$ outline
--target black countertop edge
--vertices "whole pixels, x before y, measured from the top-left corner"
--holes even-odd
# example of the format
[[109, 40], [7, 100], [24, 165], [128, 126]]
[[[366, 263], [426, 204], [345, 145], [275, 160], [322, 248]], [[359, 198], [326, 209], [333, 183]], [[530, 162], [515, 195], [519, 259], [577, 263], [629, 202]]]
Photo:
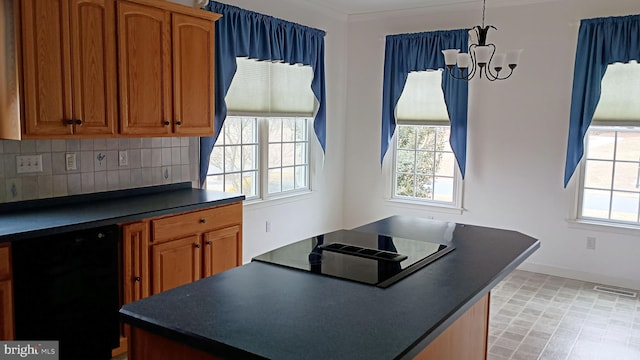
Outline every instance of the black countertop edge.
[[153, 334], [158, 335], [175, 342], [181, 343], [210, 354], [214, 354], [225, 359], [229, 358], [238, 359], [256, 360], [269, 359], [253, 353], [222, 343], [179, 329], [170, 326], [158, 324], [155, 320], [141, 316], [137, 316], [121, 308], [119, 312], [121, 321]]
[[9, 212], [13, 213], [33, 209], [41, 209], [51, 207], [97, 201], [109, 199], [111, 200], [119, 198], [154, 194], [169, 191], [193, 188], [191, 182], [180, 182], [182, 183], [169, 184], [119, 190], [101, 192], [58, 197], [20, 201], [14, 202], [0, 203], [0, 214]]
[[160, 210], [141, 213], [124, 216], [115, 217], [57, 227], [53, 227], [31, 231], [22, 232], [4, 236], [0, 236], [0, 243], [31, 239], [44, 236], [48, 236], [70, 232], [92, 229], [94, 228], [137, 221], [149, 218], [207, 208], [213, 206], [219, 206], [245, 200], [245, 196], [238, 196], [219, 200], [212, 202], [207, 202], [171, 208], [167, 208]]
[[423, 338], [418, 340], [402, 354], [395, 359], [413, 359], [421, 352], [443, 332], [462, 316], [482, 298], [488, 294], [494, 287], [521, 264], [540, 247], [540, 241], [538, 240], [514, 260], [484, 286], [481, 290], [471, 297], [455, 311], [447, 316], [443, 322], [439, 324], [431, 331], [427, 332]]

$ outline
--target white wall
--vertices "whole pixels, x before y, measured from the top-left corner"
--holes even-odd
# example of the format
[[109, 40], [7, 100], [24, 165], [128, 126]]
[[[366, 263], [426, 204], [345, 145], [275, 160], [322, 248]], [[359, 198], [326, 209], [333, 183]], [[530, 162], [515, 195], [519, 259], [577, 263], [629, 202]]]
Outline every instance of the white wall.
[[[326, 31], [325, 44], [325, 62], [327, 94], [327, 151], [323, 161], [321, 149], [314, 135], [312, 149], [313, 165], [311, 179], [312, 193], [294, 198], [271, 201], [264, 203], [246, 203], [244, 209], [244, 246], [243, 253], [244, 261], [248, 262], [252, 257], [294, 241], [318, 234], [342, 228], [343, 220], [343, 180], [345, 136], [346, 92], [346, 46], [347, 16], [292, 0], [255, 1], [251, 0], [225, 0], [224, 3], [240, 7]], [[186, 5], [192, 5], [192, 0], [173, 0]], [[266, 232], [266, 221], [270, 222], [271, 232]]]
[[[565, 0], [540, 2], [518, 6], [488, 7], [486, 23], [495, 25], [499, 31], [490, 33], [490, 37], [500, 49], [524, 48], [521, 63], [514, 76], [506, 81], [493, 83], [476, 79], [471, 83], [468, 131], [467, 173], [464, 184], [464, 211], [461, 215], [433, 211], [415, 206], [398, 205], [385, 200], [389, 191], [386, 171], [381, 170], [379, 161], [382, 84], [385, 35], [444, 29], [469, 28], [481, 21], [481, 8], [444, 7], [415, 11], [349, 17], [349, 24], [347, 137], [345, 179], [345, 226], [349, 228], [394, 214], [412, 215], [516, 230], [540, 239], [541, 247], [522, 268], [581, 279], [640, 289], [640, 231], [615, 232], [601, 227], [577, 225], [568, 220], [575, 191], [575, 180], [568, 190], [562, 187], [574, 60], [579, 20], [585, 18], [640, 13], [640, 3], [636, 0]], [[597, 237], [596, 251], [586, 249], [586, 236]]]

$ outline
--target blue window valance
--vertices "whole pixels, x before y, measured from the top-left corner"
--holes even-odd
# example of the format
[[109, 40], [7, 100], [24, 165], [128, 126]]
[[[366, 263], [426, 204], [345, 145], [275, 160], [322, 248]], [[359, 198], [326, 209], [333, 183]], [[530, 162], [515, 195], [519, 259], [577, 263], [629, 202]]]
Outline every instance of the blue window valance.
[[[441, 51], [450, 48], [468, 49], [468, 29], [463, 29], [456, 30], [427, 32], [408, 34], [388, 35], [386, 39], [383, 88], [381, 155], [381, 163], [387, 151], [396, 128], [395, 109], [403, 90], [410, 72], [443, 69], [445, 68], [444, 57]], [[465, 174], [466, 162], [467, 117], [468, 99], [468, 82], [452, 79], [445, 70], [442, 74], [442, 88], [451, 126], [450, 144], [455, 155], [463, 178]]]
[[601, 81], [604, 76], [608, 65], [618, 62], [626, 63], [632, 60], [640, 61], [640, 14], [627, 16], [586, 19], [582, 20], [579, 31], [574, 72], [571, 108], [564, 181], [564, 186], [567, 186], [574, 172], [584, 153], [584, 138], [591, 122], [599, 101], [601, 93]]
[[210, 155], [227, 113], [225, 98], [237, 68], [236, 57], [247, 57], [252, 59], [268, 61], [279, 61], [291, 64], [301, 64], [310, 66], [314, 72], [311, 88], [318, 102], [314, 122], [314, 130], [322, 149], [326, 151], [326, 107], [324, 57], [324, 31], [301, 25], [214, 1], [211, 1], [205, 9], [223, 15], [216, 23], [215, 42], [215, 109], [214, 136], [200, 138], [200, 185], [204, 184], [208, 169]]

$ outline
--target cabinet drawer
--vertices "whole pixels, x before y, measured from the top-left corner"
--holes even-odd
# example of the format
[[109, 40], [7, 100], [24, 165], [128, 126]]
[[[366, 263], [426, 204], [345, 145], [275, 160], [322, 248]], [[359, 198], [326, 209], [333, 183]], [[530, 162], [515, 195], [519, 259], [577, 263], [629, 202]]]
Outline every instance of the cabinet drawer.
[[11, 267], [10, 258], [10, 244], [0, 245], [0, 280], [10, 278]]
[[242, 224], [242, 203], [235, 203], [233, 204], [166, 217], [152, 221], [152, 242], [160, 242], [205, 232], [236, 224]]

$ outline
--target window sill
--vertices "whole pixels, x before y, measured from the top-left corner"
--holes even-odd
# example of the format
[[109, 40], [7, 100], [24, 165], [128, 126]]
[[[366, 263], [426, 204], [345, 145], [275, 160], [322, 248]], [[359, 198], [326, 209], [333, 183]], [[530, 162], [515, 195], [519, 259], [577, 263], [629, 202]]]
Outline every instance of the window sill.
[[640, 231], [640, 226], [637, 226], [629, 224], [625, 224], [613, 223], [602, 221], [593, 220], [577, 219], [567, 219], [570, 228], [584, 230], [598, 231], [603, 232], [616, 233], [624, 235], [629, 235], [638, 236]]
[[423, 202], [407, 200], [392, 198], [387, 199], [391, 206], [396, 207], [418, 209], [423, 210], [427, 209], [430, 211], [441, 213], [457, 215], [462, 215], [464, 209], [456, 205], [443, 204]]
[[268, 207], [277, 206], [285, 204], [309, 199], [312, 195], [312, 190], [307, 190], [298, 192], [280, 195], [276, 197], [272, 197], [267, 199], [257, 199], [249, 200], [244, 202], [245, 207], [249, 209], [259, 209]]

